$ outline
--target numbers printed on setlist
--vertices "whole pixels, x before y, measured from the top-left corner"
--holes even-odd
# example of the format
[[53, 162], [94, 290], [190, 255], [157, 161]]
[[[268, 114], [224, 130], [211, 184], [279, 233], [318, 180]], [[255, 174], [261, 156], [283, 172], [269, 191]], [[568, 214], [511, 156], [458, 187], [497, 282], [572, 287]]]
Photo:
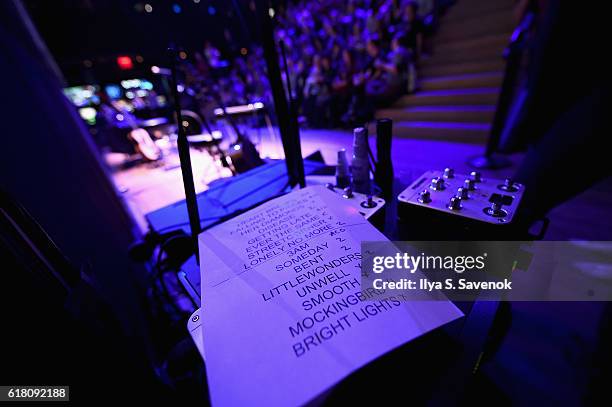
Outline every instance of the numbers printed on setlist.
[[0, 386], [0, 401], [69, 401], [69, 386]]

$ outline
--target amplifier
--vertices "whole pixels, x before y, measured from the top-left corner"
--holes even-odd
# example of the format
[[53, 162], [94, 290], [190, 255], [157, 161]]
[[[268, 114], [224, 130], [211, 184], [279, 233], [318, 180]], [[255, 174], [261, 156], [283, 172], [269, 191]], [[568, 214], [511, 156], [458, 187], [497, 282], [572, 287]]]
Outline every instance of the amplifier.
[[525, 234], [520, 229], [516, 216], [524, 191], [524, 186], [509, 179], [502, 180], [484, 177], [478, 172], [473, 172], [468, 175], [456, 174], [452, 168], [447, 168], [443, 171], [427, 171], [398, 195], [398, 231], [400, 240], [518, 240]]

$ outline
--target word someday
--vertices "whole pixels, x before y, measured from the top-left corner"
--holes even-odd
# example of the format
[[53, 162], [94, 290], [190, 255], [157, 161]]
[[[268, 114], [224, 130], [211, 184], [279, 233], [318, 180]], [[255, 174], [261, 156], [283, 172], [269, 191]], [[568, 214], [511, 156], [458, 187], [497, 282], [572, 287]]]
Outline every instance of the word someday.
[[453, 270], [457, 273], [462, 273], [467, 270], [471, 270], [475, 269], [480, 270], [484, 269], [485, 265], [484, 261], [487, 255], [486, 253], [480, 256], [442, 256], [438, 255], [434, 256], [422, 254], [415, 256], [405, 253], [396, 253], [395, 256], [377, 256], [373, 257], [373, 272], [377, 274], [389, 269], [405, 270], [411, 273], [415, 273], [417, 269], [424, 270]]

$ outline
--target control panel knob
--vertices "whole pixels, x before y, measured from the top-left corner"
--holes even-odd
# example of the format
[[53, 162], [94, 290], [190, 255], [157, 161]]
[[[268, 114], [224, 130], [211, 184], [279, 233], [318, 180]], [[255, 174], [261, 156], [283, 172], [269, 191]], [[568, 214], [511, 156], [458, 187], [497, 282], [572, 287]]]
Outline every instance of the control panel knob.
[[439, 177], [436, 177], [432, 179], [430, 188], [436, 191], [441, 191], [445, 189], [445, 184], [444, 179]]
[[467, 199], [469, 198], [468, 191], [467, 189], [463, 187], [459, 187], [457, 190], [456, 197], [460, 198], [461, 199]]
[[504, 180], [504, 184], [498, 186], [498, 188], [504, 191], [509, 192], [514, 192], [518, 191], [518, 187], [517, 186], [511, 178], [507, 178]]
[[467, 190], [467, 191], [471, 191], [475, 190], [475, 181], [472, 179], [465, 179], [463, 188]]
[[503, 217], [507, 215], [507, 214], [506, 210], [502, 209], [502, 204], [498, 202], [493, 202], [490, 207], [484, 208], [484, 212], [488, 215], [494, 217]]
[[377, 203], [373, 200], [373, 196], [371, 195], [367, 195], [367, 197], [365, 201], [362, 201], [360, 205], [365, 208], [373, 208], [377, 206]]
[[353, 198], [353, 191], [351, 187], [345, 187], [343, 191], [343, 197], [348, 199]]
[[480, 172], [476, 171], [472, 171], [470, 174], [470, 179], [471, 179], [475, 182], [481, 182], [482, 180], [482, 176]]
[[422, 203], [429, 203], [432, 201], [430, 192], [427, 190], [423, 190], [419, 195], [418, 201]]
[[448, 167], [444, 169], [443, 177], [449, 179], [455, 178], [454, 177], [454, 169]]
[[461, 209], [461, 199], [458, 197], [452, 197], [450, 200], [448, 207], [450, 210], [454, 210], [455, 211]]

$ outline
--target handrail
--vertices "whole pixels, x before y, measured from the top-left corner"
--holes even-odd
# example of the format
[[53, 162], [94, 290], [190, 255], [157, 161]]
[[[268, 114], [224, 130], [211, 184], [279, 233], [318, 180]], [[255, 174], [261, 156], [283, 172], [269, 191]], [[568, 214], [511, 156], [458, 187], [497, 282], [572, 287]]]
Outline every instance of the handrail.
[[469, 162], [472, 166], [482, 168], [500, 168], [509, 165], [509, 161], [492, 157], [498, 147], [502, 132], [505, 126], [508, 113], [512, 104], [521, 66], [521, 63], [528, 38], [528, 34], [533, 24], [535, 17], [534, 12], [528, 12], [524, 16], [513, 32], [510, 37], [509, 43], [504, 50], [503, 55], [507, 62], [505, 67], [503, 80], [499, 96], [497, 101], [496, 108], [484, 156], [474, 158]]

